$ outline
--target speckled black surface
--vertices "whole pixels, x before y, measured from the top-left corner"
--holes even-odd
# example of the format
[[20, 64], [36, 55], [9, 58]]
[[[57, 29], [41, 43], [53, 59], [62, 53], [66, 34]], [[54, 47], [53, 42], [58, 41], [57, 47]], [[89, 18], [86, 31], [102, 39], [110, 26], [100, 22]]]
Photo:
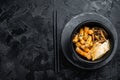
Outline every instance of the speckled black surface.
[[[62, 30], [67, 22], [74, 16], [81, 13], [86, 12], [95, 12], [101, 14], [109, 19], [114, 24], [116, 29], [119, 34], [120, 30], [120, 1], [118, 0], [0, 0], [0, 80], [120, 80], [120, 47], [118, 43], [118, 49], [115, 56], [114, 57], [111, 62], [110, 62], [105, 66], [101, 68], [96, 70], [90, 71], [79, 69], [71, 65], [64, 57], [60, 47], [60, 43], [59, 43]], [[56, 15], [56, 22], [58, 41], [57, 45], [58, 47], [57, 52], [59, 52], [59, 63], [57, 71], [55, 69], [55, 62], [54, 43], [54, 39], [53, 35], [54, 33], [53, 26], [55, 22], [53, 18], [54, 11]]]

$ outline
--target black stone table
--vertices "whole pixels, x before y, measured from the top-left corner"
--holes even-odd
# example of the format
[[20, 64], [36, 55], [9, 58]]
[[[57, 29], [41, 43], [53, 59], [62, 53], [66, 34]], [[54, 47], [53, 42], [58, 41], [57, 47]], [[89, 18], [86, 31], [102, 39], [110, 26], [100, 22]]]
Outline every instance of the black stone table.
[[90, 71], [80, 69], [72, 65], [65, 58], [61, 49], [60, 42], [61, 33], [66, 23], [74, 16], [84, 12], [94, 12], [102, 15], [108, 18], [114, 25], [118, 33], [118, 37], [120, 38], [119, 34], [120, 30], [120, 0], [0, 0], [0, 80], [120, 80], [120, 47], [118, 43], [118, 49], [113, 59], [107, 64], [103, 67], [99, 69]]

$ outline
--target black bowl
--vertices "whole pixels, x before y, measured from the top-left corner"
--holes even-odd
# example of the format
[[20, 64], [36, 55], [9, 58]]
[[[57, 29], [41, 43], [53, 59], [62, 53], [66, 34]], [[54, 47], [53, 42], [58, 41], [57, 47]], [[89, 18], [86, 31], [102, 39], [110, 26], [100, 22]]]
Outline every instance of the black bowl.
[[[115, 41], [114, 43], [114, 37], [112, 36], [114, 36], [111, 31], [113, 31], [111, 29], [107, 28], [105, 24], [99, 21], [95, 20], [91, 20], [87, 21], [89, 20], [85, 21], [81, 23], [77, 26], [76, 27], [73, 31], [71, 35], [70, 44], [70, 48], [71, 52], [73, 52], [77, 58], [81, 61], [88, 63], [96, 63], [100, 62], [104, 60], [111, 55]], [[72, 41], [73, 38], [75, 34], [79, 32], [80, 28], [83, 28], [85, 26], [89, 26], [90, 28], [94, 27], [98, 27], [104, 29], [108, 35], [108, 38], [110, 42], [110, 50], [104, 55], [100, 58], [94, 61], [87, 60], [87, 59], [77, 53], [76, 53], [75, 49], [75, 45]]]
[[[84, 69], [89, 69], [87, 70], [95, 69], [99, 68], [105, 65], [106, 64], [112, 59], [116, 52], [118, 43], [118, 38], [117, 33], [115, 28], [111, 22], [110, 20], [109, 20], [105, 17], [99, 14], [95, 13], [82, 13], [84, 14], [80, 14], [72, 18], [65, 26], [62, 33], [61, 38], [61, 45], [63, 53], [67, 60], [77, 67]], [[73, 44], [71, 40], [72, 40], [73, 36], [77, 31], [77, 30], [83, 26], [84, 25], [88, 25], [90, 26], [95, 25], [99, 27], [104, 28], [104, 29], [108, 34], [110, 42], [110, 51], [107, 52], [104, 56], [99, 59], [95, 61], [89, 61], [85, 59], [81, 56], [77, 54], [74, 50], [74, 48]]]

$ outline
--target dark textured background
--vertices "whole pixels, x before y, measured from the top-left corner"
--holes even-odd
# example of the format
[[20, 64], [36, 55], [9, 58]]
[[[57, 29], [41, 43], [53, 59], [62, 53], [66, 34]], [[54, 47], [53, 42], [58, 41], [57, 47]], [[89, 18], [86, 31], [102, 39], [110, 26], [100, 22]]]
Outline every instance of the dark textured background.
[[[105, 66], [101, 68], [96, 70], [90, 71], [79, 69], [78, 69], [70, 64], [64, 57], [61, 50], [60, 45], [60, 37], [62, 30], [67, 22], [74, 16], [81, 13], [86, 12], [95, 12], [101, 14], [106, 17], [114, 24], [116, 29], [119, 34], [120, 30], [120, 0], [0, 0], [0, 80], [120, 80], [120, 47], [118, 43], [118, 49], [114, 58]], [[59, 60], [55, 61], [56, 60], [55, 55], [54, 40], [55, 40], [53, 36], [55, 34], [53, 29], [53, 25], [56, 23], [56, 27], [57, 31], [56, 30], [57, 36], [57, 47], [58, 47], [57, 51], [60, 55]], [[58, 68], [56, 72], [56, 68], [55, 63], [58, 62]]]

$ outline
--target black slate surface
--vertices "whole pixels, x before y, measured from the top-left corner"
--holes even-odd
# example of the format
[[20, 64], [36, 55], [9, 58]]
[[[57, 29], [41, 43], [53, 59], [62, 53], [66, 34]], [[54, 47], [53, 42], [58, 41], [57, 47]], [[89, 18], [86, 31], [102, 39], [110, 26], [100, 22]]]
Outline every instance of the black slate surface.
[[119, 55], [120, 50], [119, 43], [118, 45], [118, 49], [115, 56], [114, 57], [107, 65], [101, 68], [96, 70], [90, 71], [79, 69], [71, 65], [65, 58], [61, 50], [60, 43], [60, 39], [61, 33], [66, 23], [74, 16], [81, 13], [86, 12], [95, 12], [100, 14], [108, 18], [115, 26], [116, 30], [117, 30], [119, 39], [120, 39], [119, 33], [120, 27], [120, 1], [118, 0], [0, 0], [0, 80], [120, 80], [120, 53]]

